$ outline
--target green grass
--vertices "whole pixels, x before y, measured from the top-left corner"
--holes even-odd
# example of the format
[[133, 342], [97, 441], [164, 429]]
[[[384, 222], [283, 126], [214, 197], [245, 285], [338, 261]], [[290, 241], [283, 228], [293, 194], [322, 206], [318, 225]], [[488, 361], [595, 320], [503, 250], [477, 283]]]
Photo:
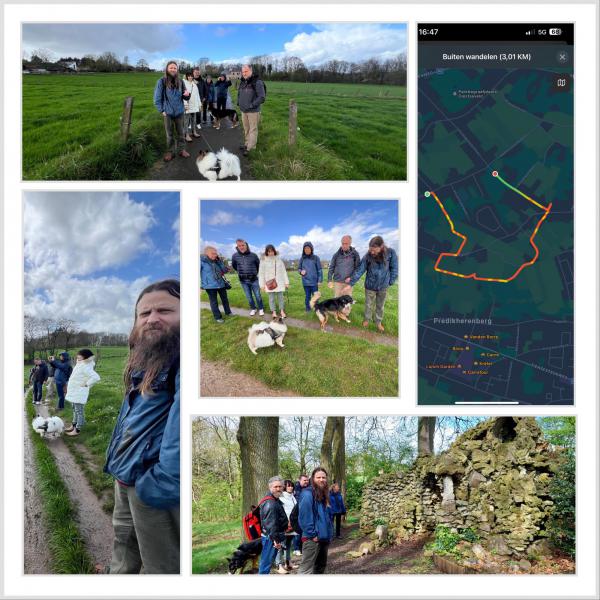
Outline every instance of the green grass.
[[[161, 74], [154, 73], [66, 75], [23, 75], [23, 179], [28, 180], [45, 180], [142, 179], [164, 150], [165, 138], [162, 120], [152, 103], [154, 86]], [[268, 92], [260, 128], [258, 149], [251, 159], [252, 176], [256, 179], [308, 180], [406, 180], [406, 88], [398, 86], [277, 82], [267, 82]], [[125, 96], [135, 96], [130, 138], [126, 144], [119, 140], [120, 118]], [[298, 143], [293, 149], [287, 144], [289, 99], [294, 98], [298, 105]]]
[[275, 346], [261, 350], [256, 357], [247, 349], [247, 330], [255, 320], [243, 317], [228, 317], [223, 325], [216, 323], [209, 310], [201, 310], [201, 352], [203, 358], [221, 363], [223, 367], [249, 374], [272, 388], [288, 390], [304, 396], [398, 396], [398, 355], [397, 348], [372, 343], [359, 339], [290, 327], [286, 336], [284, 350]]
[[[66, 487], [61, 477], [53, 456], [43, 439], [37, 435], [31, 435], [37, 473], [37, 486], [40, 494], [44, 515], [44, 525], [48, 531], [49, 539], [48, 544], [52, 559], [52, 572], [62, 574], [85, 574], [94, 572], [93, 564], [76, 525], [76, 510], [71, 501]], [[31, 392], [26, 399], [27, 413], [30, 421], [35, 417], [35, 409], [31, 403]]]
[[[304, 299], [304, 290], [301, 280], [301, 275], [296, 271], [292, 271], [287, 273], [291, 283], [285, 301], [285, 312], [291, 317], [314, 322], [318, 322], [314, 312], [306, 313]], [[398, 285], [397, 283], [389, 289], [386, 300], [383, 324], [386, 330], [386, 334], [397, 337], [398, 333]], [[350, 317], [352, 324], [340, 323], [341, 328], [361, 328], [364, 315], [365, 292], [364, 277], [354, 286], [353, 297], [357, 302], [353, 305]], [[233, 272], [227, 277], [233, 288], [227, 292], [230, 305], [250, 309], [237, 275]], [[325, 283], [321, 284], [319, 290], [324, 298], [334, 297], [334, 290], [327, 287], [327, 269], [323, 269], [323, 278]], [[268, 295], [261, 291], [266, 313], [270, 314], [268, 303]], [[208, 296], [206, 292], [201, 292], [202, 301], [208, 302]], [[371, 323], [370, 330], [375, 332], [375, 325]], [[336, 322], [332, 319], [332, 324]]]
[[230, 556], [241, 542], [241, 525], [239, 519], [221, 523], [197, 523], [192, 526], [192, 574], [221, 573], [227, 572], [226, 558]]
[[[86, 423], [80, 435], [74, 438], [67, 436], [62, 437], [81, 467], [93, 490], [103, 503], [104, 510], [112, 512], [113, 500], [112, 492], [113, 478], [103, 472], [105, 455], [123, 399], [124, 391], [122, 376], [127, 354], [127, 347], [90, 348], [96, 354], [97, 360], [96, 369], [102, 380], [91, 388], [88, 401], [85, 406]], [[71, 405], [66, 401], [64, 411], [56, 411], [53, 404], [49, 406], [50, 414], [58, 414], [66, 422], [70, 422], [72, 414]], [[85, 446], [87, 452], [83, 452], [77, 448], [78, 443]], [[25, 365], [25, 379], [27, 379], [30, 365]], [[74, 361], [76, 351], [70, 350], [70, 353]]]

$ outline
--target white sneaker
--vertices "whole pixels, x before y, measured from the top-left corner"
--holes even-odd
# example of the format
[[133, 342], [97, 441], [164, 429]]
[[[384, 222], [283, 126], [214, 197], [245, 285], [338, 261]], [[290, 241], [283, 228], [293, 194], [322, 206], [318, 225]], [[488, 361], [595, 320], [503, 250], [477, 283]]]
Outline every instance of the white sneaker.
[[296, 551], [293, 551], [293, 555], [300, 556], [303, 554], [298, 550], [294, 550]]
[[256, 313], [256, 309], [252, 309], [251, 311], [250, 309], [250, 316], [254, 316]]
[[259, 309], [259, 314], [260, 316], [264, 316], [264, 311], [262, 308], [260, 311]]

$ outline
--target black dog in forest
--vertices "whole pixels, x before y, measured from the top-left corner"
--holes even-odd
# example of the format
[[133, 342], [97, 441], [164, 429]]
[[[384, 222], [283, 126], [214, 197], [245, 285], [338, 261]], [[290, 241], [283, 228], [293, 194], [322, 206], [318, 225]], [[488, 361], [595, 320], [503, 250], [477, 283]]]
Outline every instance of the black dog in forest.
[[250, 561], [251, 565], [250, 570], [254, 572], [258, 570], [258, 562], [262, 549], [262, 542], [260, 538], [246, 543], [240, 544], [233, 554], [232, 557], [227, 559], [228, 563], [228, 568], [229, 574], [243, 574]]

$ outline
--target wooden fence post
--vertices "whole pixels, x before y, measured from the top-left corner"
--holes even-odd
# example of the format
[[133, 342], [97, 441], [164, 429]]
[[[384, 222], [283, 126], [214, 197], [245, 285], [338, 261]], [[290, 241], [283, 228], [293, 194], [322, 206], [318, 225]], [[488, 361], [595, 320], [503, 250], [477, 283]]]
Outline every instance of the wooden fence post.
[[295, 99], [290, 99], [289, 104], [289, 145], [296, 145], [297, 125], [297, 105]]
[[132, 111], [133, 107], [134, 97], [126, 97], [124, 101], [123, 112], [121, 119], [121, 137], [123, 141], [126, 141], [129, 135], [132, 117]]

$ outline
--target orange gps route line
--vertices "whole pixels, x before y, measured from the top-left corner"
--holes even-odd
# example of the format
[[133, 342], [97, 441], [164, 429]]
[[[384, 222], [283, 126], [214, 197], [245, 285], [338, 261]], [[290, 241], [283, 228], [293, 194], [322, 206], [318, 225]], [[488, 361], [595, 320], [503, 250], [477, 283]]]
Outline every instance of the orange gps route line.
[[426, 197], [432, 195], [440, 208], [449, 224], [452, 233], [463, 240], [455, 253], [446, 252], [440, 253], [434, 266], [435, 271], [448, 275], [466, 279], [473, 279], [479, 281], [507, 283], [515, 279], [521, 272], [525, 268], [534, 264], [537, 260], [539, 256], [539, 250], [534, 241], [540, 227], [548, 215], [552, 206], [552, 202], [547, 206], [543, 206], [516, 188], [511, 185], [499, 176], [498, 172], [495, 171], [491, 174], [503, 183], [507, 187], [519, 194], [544, 211], [533, 232], [529, 239], [531, 245], [535, 251], [534, 257], [529, 261], [524, 263], [515, 271], [511, 277], [505, 279], [501, 278], [481, 277], [474, 273], [467, 275], [439, 268], [439, 264], [444, 257], [459, 257], [468, 239], [466, 235], [456, 231], [453, 222], [443, 204], [435, 192], [431, 191], [425, 192]]

